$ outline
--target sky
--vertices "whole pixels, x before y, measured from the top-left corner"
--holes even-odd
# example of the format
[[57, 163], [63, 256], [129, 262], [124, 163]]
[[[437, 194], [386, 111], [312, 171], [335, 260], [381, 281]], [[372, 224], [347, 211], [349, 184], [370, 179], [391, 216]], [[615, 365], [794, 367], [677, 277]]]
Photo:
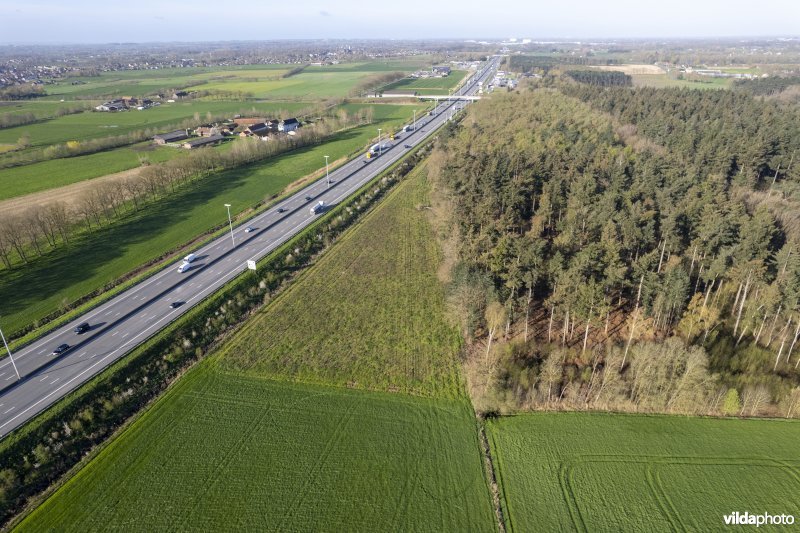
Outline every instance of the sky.
[[208, 41], [328, 38], [342, 39], [355, 38], [432, 39], [505, 38], [558, 39], [764, 36], [800, 36], [800, 0], [479, 0], [279, 0], [136, 0], [132, 2], [115, 2], [106, 0], [0, 0], [0, 43], [78, 43]]

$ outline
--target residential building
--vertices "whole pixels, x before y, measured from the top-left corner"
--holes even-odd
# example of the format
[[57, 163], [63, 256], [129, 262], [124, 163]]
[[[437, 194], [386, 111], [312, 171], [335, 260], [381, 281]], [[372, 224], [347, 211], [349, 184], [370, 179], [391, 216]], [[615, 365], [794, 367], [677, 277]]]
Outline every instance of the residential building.
[[299, 121], [295, 118], [290, 118], [281, 121], [278, 126], [278, 131], [286, 133], [296, 130], [300, 125]]

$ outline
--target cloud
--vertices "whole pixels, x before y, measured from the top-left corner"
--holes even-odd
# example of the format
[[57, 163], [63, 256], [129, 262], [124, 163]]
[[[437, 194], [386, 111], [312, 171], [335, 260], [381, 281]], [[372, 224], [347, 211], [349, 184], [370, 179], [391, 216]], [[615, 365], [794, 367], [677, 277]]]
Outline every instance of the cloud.
[[320, 16], [326, 17], [330, 17], [331, 15], [328, 11], [322, 10], [319, 12]]

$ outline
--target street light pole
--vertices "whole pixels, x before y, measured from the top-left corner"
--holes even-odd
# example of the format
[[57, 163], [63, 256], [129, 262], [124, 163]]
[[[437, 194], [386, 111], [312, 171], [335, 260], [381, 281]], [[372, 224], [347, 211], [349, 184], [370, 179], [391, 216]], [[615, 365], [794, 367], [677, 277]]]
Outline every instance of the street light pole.
[[329, 166], [328, 162], [329, 156], [327, 155], [324, 156], [326, 163], [326, 176], [327, 186], [330, 187], [329, 172]]
[[232, 225], [232, 221], [230, 213], [230, 210], [231, 204], [224, 204], [227, 209], [227, 211], [229, 222], [231, 236], [232, 242], [232, 246], [235, 247], [235, 243]]
[[381, 138], [381, 133], [382, 129], [380, 128], [377, 129], [378, 133], [378, 142], [379, 152], [379, 156], [382, 155]]
[[4, 336], [1, 329], [0, 330], [0, 337], [2, 337], [3, 342], [8, 353], [10, 359], [18, 380], [22, 379], [21, 378], [19, 372], [17, 368], [11, 352]]

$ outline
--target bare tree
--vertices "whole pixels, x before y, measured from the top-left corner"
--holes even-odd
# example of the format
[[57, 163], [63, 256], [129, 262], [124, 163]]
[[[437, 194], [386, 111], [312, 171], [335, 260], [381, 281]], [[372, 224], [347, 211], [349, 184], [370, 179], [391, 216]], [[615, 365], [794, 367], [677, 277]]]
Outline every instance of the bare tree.
[[487, 346], [486, 356], [487, 362], [490, 353], [491, 345], [497, 330], [507, 319], [506, 308], [500, 303], [495, 301], [488, 305], [484, 316], [486, 318], [489, 336]]
[[39, 238], [43, 233], [39, 219], [37, 208], [29, 208], [22, 216], [20, 220], [24, 234], [28, 243], [33, 246], [39, 256], [42, 255], [41, 247], [39, 242]]
[[13, 246], [8, 233], [7, 220], [3, 219], [0, 219], [0, 257], [7, 268], [11, 268], [12, 264], [11, 263], [10, 256]]
[[71, 223], [71, 217], [72, 215], [66, 203], [59, 201], [48, 204], [46, 208], [46, 216], [52, 228], [57, 231], [65, 243], [69, 243], [69, 231]]

